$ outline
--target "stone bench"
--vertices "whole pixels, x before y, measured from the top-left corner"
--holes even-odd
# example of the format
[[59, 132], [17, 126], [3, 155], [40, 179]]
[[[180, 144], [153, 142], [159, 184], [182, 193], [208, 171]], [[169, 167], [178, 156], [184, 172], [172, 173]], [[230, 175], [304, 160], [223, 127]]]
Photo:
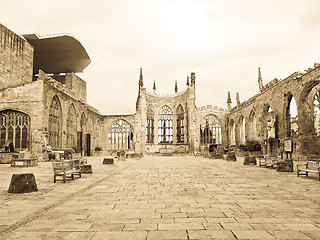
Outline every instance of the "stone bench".
[[25, 167], [38, 166], [38, 159], [31, 158], [29, 159], [12, 159], [11, 162], [11, 167]]
[[266, 167], [275, 168], [281, 160], [279, 156], [269, 156], [265, 155], [267, 156], [261, 157], [258, 158], [259, 162], [259, 167]]
[[61, 176], [64, 183], [65, 183], [67, 177], [69, 177], [68, 174], [74, 181], [74, 175], [77, 174], [78, 174], [79, 177], [81, 177], [81, 169], [79, 164], [80, 160], [63, 160], [61, 161], [52, 161], [52, 163], [54, 174], [54, 183], [56, 182], [57, 178], [57, 176]]
[[307, 163], [305, 164], [298, 164], [297, 167], [297, 176], [303, 175], [308, 176], [308, 173], [313, 173], [317, 174], [318, 179], [320, 182], [320, 162], [318, 161], [307, 161]]
[[160, 147], [159, 152], [162, 156], [172, 156], [173, 154], [173, 149], [171, 148], [161, 148]]

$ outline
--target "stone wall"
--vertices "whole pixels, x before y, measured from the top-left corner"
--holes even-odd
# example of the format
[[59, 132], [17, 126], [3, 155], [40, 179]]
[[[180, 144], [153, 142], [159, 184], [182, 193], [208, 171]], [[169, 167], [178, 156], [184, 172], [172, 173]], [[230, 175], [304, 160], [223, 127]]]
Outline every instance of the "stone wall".
[[6, 110], [10, 109], [23, 112], [29, 116], [31, 120], [30, 125], [30, 138], [29, 149], [31, 153], [42, 153], [43, 136], [42, 132], [44, 123], [43, 114], [44, 105], [43, 100], [43, 81], [37, 81], [35, 82], [27, 83], [13, 88], [9, 88], [0, 90], [0, 111]]
[[[313, 100], [315, 93], [314, 87], [320, 83], [320, 69], [318, 64], [315, 64], [315, 68], [310, 68], [303, 72], [296, 72], [283, 80], [276, 79], [265, 85], [262, 92], [257, 94], [248, 100], [232, 108], [228, 116], [228, 124], [232, 119], [236, 125], [236, 144], [239, 145], [239, 121], [240, 117], [244, 117], [245, 121], [245, 134], [247, 140], [251, 139], [258, 140], [261, 144], [265, 154], [280, 154], [295, 160], [304, 159], [311, 155], [318, 155], [320, 152], [318, 149], [320, 137], [315, 136], [313, 122]], [[291, 136], [288, 130], [289, 120], [287, 110], [291, 97], [295, 100], [297, 106], [298, 118], [298, 136]], [[289, 138], [293, 144], [293, 150], [292, 155], [287, 156], [284, 151], [284, 141]], [[271, 114], [274, 119], [274, 125], [275, 136], [270, 138], [268, 131], [269, 126], [267, 121]], [[254, 113], [256, 117], [256, 137], [253, 133], [254, 129], [251, 128], [250, 114]], [[275, 141], [275, 148], [271, 149], [269, 145], [270, 140]], [[230, 138], [230, 127], [229, 125], [228, 133]], [[268, 112], [269, 107], [272, 113]]]
[[3, 89], [27, 83], [32, 82], [33, 66], [33, 47], [26, 41], [2, 25], [0, 24], [0, 81], [0, 89]]

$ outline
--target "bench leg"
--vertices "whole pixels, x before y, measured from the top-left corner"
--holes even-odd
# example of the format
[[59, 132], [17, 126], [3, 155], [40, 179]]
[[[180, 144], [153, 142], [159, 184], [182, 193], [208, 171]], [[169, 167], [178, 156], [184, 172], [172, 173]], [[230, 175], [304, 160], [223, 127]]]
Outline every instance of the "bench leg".
[[74, 174], [71, 174], [72, 180], [74, 180]]
[[56, 175], [54, 175], [54, 181], [52, 182], [56, 183]]
[[64, 174], [63, 177], [63, 181], [65, 184], [66, 180], [66, 174]]

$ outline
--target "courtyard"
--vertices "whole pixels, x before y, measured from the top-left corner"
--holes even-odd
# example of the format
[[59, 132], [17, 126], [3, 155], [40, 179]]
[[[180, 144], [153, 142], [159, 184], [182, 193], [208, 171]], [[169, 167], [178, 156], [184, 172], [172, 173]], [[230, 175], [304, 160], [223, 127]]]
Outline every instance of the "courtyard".
[[[113, 165], [102, 165], [103, 157], [88, 157], [88, 162], [93, 168], [93, 174], [83, 174], [82, 178], [76, 178], [65, 183], [61, 181], [53, 184], [53, 174], [51, 162], [40, 162], [38, 167], [14, 168], [7, 164], [0, 164], [0, 239], [173, 239], [320, 239], [320, 185], [314, 174], [309, 177], [297, 177], [295, 173], [282, 173], [254, 165], [243, 166], [243, 158], [238, 158], [236, 162], [231, 162], [191, 156], [174, 156], [170, 157], [147, 156], [143, 158], [120, 161]], [[7, 194], [12, 173], [34, 173], [38, 188], [38, 192], [23, 194]]]

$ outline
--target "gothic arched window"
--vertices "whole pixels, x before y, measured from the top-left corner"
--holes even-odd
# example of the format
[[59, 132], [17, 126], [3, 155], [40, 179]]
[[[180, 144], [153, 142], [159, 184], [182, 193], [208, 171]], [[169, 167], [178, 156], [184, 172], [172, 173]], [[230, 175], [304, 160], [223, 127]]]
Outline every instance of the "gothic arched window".
[[232, 118], [230, 121], [230, 145], [236, 145], [235, 130], [235, 123]]
[[149, 143], [154, 143], [154, 113], [153, 109], [151, 105], [149, 105], [147, 111], [147, 118], [146, 131], [146, 135], [147, 139], [146, 142]]
[[159, 135], [159, 143], [172, 143], [173, 141], [173, 137], [172, 114], [172, 110], [166, 105], [161, 108], [159, 118], [159, 129], [158, 127], [159, 132], [158, 137]]
[[177, 143], [184, 143], [185, 141], [185, 125], [184, 114], [184, 110], [181, 104], [180, 104], [177, 109]]
[[251, 139], [252, 140], [256, 140], [257, 138], [257, 126], [256, 117], [254, 111], [252, 110], [249, 117], [250, 127], [251, 135], [250, 133]]
[[313, 100], [314, 114], [314, 127], [315, 133], [318, 137], [320, 134], [320, 91], [318, 90], [315, 95]]
[[76, 113], [75, 108], [73, 104], [71, 104], [68, 111], [67, 118], [67, 147], [73, 148], [71, 147], [76, 147], [76, 142], [75, 142], [77, 131], [76, 126], [76, 122], [77, 118], [76, 117]]
[[204, 118], [202, 119], [200, 127], [200, 143], [203, 144], [221, 144], [222, 141], [221, 136], [221, 125], [219, 120], [215, 115], [211, 114], [209, 114]]
[[54, 96], [51, 102], [49, 112], [49, 124], [48, 128], [49, 134], [49, 145], [53, 147], [58, 147], [60, 146], [61, 138], [61, 128], [62, 114], [61, 105], [59, 100], [57, 96]]
[[28, 148], [29, 142], [29, 138], [30, 119], [28, 115], [21, 112], [16, 111], [12, 110], [6, 110], [1, 112], [0, 113], [0, 148], [4, 148], [6, 146], [10, 143], [14, 144], [13, 145], [14, 149], [20, 150]]
[[120, 119], [119, 119], [112, 124], [109, 130], [108, 135], [109, 144], [111, 145], [111, 149], [114, 150], [127, 150], [132, 148], [133, 134], [133, 129], [131, 125], [131, 124], [124, 120]]
[[239, 130], [240, 144], [244, 144], [245, 142], [245, 119], [242, 115], [240, 118], [239, 125]]

